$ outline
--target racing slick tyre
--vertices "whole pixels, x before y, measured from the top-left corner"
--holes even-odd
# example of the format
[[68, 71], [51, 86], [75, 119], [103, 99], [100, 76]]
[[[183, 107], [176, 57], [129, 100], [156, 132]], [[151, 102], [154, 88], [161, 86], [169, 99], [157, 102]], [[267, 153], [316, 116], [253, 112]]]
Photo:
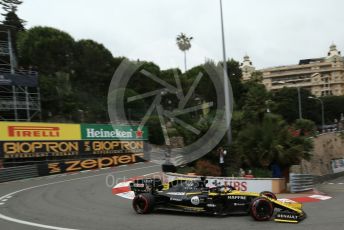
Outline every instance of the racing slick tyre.
[[139, 214], [147, 214], [153, 211], [154, 207], [154, 197], [152, 194], [146, 193], [142, 193], [144, 194], [139, 194], [134, 197], [133, 202], [132, 204], [135, 211]]
[[260, 193], [260, 196], [264, 196], [263, 195], [270, 198], [274, 200], [277, 200], [277, 198], [275, 194], [269, 191], [264, 191]]
[[262, 197], [256, 197], [252, 202], [250, 208], [250, 213], [253, 218], [258, 221], [264, 221], [271, 220], [269, 219], [273, 216], [274, 210], [273, 203], [272, 205], [271, 201], [266, 198]]

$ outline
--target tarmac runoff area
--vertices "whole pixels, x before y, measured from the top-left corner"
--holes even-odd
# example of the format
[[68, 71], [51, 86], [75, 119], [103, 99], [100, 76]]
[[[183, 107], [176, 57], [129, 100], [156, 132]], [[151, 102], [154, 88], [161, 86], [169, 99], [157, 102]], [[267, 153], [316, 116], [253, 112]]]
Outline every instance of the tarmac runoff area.
[[209, 216], [180, 213], [154, 213], [147, 215], [137, 215], [132, 208], [130, 200], [113, 193], [113, 188], [121, 182], [140, 176], [155, 173], [161, 169], [160, 165], [149, 163], [140, 163], [132, 165], [60, 175], [4, 183], [0, 184], [0, 225], [3, 230], [27, 230], [50, 229], [66, 230], [75, 229], [119, 230], [144, 229], [156, 230], [183, 229], [191, 230], [208, 229], [288, 229], [310, 229], [314, 230], [333, 229], [343, 229], [344, 223], [344, 177], [332, 181], [328, 181], [318, 186], [319, 193], [313, 194], [279, 194], [277, 198], [294, 200], [302, 198], [304, 203], [304, 209], [308, 216], [305, 220], [298, 224], [283, 224], [272, 221], [264, 222], [256, 222], [249, 216], [231, 216], [222, 218]]

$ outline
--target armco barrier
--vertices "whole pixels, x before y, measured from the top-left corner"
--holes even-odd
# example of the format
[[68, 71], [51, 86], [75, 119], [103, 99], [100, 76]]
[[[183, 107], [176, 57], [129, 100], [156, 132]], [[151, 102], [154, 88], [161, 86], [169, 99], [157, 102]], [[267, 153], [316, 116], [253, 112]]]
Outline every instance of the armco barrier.
[[314, 189], [314, 175], [306, 174], [299, 174], [291, 173], [290, 176], [290, 191], [293, 193], [309, 191], [313, 189]]
[[326, 181], [335, 179], [341, 177], [343, 177], [344, 176], [344, 172], [340, 172], [338, 173], [334, 173], [321, 176], [315, 176], [314, 181], [315, 185], [316, 184], [322, 183]]
[[6, 168], [1, 168], [0, 171], [0, 182], [4, 182], [16, 180], [26, 179], [36, 177], [40, 176], [39, 175], [36, 165], [29, 165], [27, 166], [22, 166]]

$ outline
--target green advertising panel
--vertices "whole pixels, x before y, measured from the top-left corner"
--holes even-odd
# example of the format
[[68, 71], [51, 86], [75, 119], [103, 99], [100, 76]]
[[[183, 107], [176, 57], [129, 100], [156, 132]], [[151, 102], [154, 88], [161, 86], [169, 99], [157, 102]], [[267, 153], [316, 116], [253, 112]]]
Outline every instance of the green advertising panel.
[[122, 126], [99, 124], [81, 124], [81, 132], [82, 140], [147, 140], [148, 138], [148, 132], [145, 126], [140, 131], [139, 126]]

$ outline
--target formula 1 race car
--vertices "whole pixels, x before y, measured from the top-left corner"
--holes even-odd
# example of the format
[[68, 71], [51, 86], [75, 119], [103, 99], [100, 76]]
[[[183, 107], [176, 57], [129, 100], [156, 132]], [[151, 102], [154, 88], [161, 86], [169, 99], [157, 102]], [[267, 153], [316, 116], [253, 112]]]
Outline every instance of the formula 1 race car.
[[274, 220], [278, 222], [297, 223], [306, 218], [306, 214], [302, 209], [302, 204], [298, 203], [289, 203], [278, 201], [275, 194], [266, 191], [259, 193], [237, 191], [232, 187], [227, 185], [211, 187], [206, 187], [207, 181], [205, 177], [196, 180], [186, 179], [177, 179], [165, 184], [159, 179], [139, 179], [130, 184], [130, 188], [135, 194], [132, 205], [135, 211], [139, 214], [146, 214], [156, 210], [164, 210], [190, 212], [204, 213], [223, 216], [233, 214], [250, 214], [256, 221], [269, 221], [274, 214], [274, 209], [278, 209], [275, 215]]

